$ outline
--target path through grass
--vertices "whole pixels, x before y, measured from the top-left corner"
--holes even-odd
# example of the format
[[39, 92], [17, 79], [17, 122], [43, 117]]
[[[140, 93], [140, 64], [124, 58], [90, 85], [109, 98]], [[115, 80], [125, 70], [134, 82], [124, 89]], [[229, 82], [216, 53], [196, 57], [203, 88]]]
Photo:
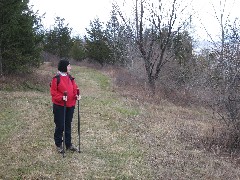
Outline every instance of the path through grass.
[[[75, 77], [81, 89], [82, 99], [80, 103], [81, 115], [81, 154], [75, 153], [67, 153], [65, 158], [56, 153], [53, 140], [54, 126], [49, 91], [41, 92], [30, 91], [26, 92], [10, 92], [2, 91], [0, 99], [1, 147], [0, 146], [1, 156], [0, 179], [74, 179], [94, 179], [98, 178], [103, 179], [115, 178], [124, 179], [130, 179], [139, 177], [150, 177], [150, 170], [144, 162], [144, 152], [138, 141], [131, 132], [126, 131], [123, 120], [127, 118], [133, 118], [139, 114], [138, 109], [127, 104], [121, 101], [118, 96], [111, 91], [110, 82], [107, 77], [96, 71], [85, 68], [75, 67], [72, 73]], [[78, 143], [77, 128], [77, 108], [76, 108], [73, 126], [73, 142]]]

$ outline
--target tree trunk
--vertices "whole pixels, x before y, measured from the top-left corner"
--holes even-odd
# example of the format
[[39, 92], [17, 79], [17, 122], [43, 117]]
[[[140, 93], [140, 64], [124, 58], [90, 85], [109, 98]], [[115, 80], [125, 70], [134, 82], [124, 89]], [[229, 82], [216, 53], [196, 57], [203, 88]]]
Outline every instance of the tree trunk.
[[155, 95], [156, 90], [156, 86], [154, 77], [150, 76], [148, 79], [148, 81], [152, 95]]

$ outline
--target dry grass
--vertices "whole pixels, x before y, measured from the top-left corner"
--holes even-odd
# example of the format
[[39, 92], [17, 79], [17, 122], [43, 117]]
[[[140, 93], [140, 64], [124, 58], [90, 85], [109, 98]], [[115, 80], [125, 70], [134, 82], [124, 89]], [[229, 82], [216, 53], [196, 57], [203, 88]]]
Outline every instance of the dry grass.
[[[1, 156], [0, 179], [240, 179], [240, 170], [236, 159], [225, 157], [206, 151], [201, 140], [211, 134], [213, 126], [221, 128], [221, 125], [212, 119], [211, 112], [203, 108], [178, 106], [166, 100], [160, 98], [156, 101], [151, 101], [150, 97], [144, 95], [144, 90], [129, 89], [112, 86], [110, 79], [97, 70], [74, 66], [72, 72], [81, 88], [82, 95], [81, 106], [81, 141], [82, 153], [67, 153], [66, 159], [56, 153], [53, 140], [54, 127], [51, 106], [50, 95], [48, 91], [49, 84], [46, 79], [55, 73], [51, 66], [40, 67], [38, 78], [43, 79], [44, 87], [42, 91], [0, 91], [0, 128], [1, 132], [0, 139], [1, 144], [0, 148]], [[73, 141], [77, 143], [77, 113], [75, 113], [73, 125]], [[114, 71], [107, 71], [114, 77]]]

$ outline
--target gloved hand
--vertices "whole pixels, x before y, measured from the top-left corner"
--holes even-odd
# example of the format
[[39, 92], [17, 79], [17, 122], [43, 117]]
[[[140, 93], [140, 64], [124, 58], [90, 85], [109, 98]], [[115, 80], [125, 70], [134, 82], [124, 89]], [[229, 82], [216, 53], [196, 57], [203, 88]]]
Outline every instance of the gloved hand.
[[76, 99], [79, 100], [81, 99], [81, 95], [76, 95]]
[[67, 101], [67, 96], [63, 96], [63, 101]]

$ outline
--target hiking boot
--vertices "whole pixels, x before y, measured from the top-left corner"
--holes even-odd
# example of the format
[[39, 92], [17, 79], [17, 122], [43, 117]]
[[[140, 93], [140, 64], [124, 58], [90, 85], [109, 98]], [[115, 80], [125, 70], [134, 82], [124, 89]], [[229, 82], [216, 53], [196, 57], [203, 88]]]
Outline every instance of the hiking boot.
[[63, 153], [64, 151], [62, 146], [57, 146], [57, 148], [56, 148], [58, 153]]
[[72, 151], [73, 152], [78, 151], [78, 147], [77, 149], [74, 145], [70, 145], [72, 146], [65, 148], [68, 150]]

